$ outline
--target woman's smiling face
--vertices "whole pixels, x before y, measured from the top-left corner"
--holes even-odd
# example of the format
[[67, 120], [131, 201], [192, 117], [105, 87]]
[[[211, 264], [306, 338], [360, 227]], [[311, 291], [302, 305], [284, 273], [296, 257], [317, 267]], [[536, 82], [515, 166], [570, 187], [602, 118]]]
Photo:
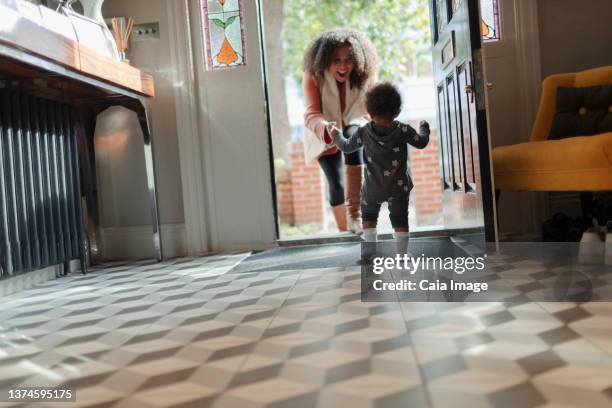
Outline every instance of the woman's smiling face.
[[342, 83], [346, 82], [349, 78], [352, 71], [354, 67], [354, 62], [351, 48], [347, 45], [336, 48], [334, 53], [331, 64], [329, 69], [334, 77], [338, 82]]

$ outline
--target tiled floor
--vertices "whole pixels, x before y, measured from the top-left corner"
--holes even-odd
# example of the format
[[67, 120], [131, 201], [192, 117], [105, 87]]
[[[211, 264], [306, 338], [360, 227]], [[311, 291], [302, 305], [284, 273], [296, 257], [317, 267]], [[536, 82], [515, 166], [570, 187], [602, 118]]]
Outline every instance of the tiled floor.
[[73, 275], [0, 299], [0, 389], [19, 385], [56, 386], [71, 384], [78, 390], [76, 403], [52, 403], [51, 407], [291, 407], [519, 407], [612, 407], [612, 303], [526, 303], [509, 305], [501, 303], [361, 303], [359, 267], [233, 273], [230, 269], [247, 255], [228, 255], [157, 263], [147, 262], [124, 265], [109, 265], [86, 276]]

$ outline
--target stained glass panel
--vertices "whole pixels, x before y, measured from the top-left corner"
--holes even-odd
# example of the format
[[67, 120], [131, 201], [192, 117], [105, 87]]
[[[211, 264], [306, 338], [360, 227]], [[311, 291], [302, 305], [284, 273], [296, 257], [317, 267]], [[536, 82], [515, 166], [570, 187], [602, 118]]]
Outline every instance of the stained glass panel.
[[243, 20], [243, 0], [201, 0], [204, 25], [204, 40], [206, 56], [207, 69], [211, 71], [246, 65], [245, 44]]
[[481, 31], [484, 41], [495, 41], [501, 39], [499, 5], [499, 0], [480, 0], [481, 10]]

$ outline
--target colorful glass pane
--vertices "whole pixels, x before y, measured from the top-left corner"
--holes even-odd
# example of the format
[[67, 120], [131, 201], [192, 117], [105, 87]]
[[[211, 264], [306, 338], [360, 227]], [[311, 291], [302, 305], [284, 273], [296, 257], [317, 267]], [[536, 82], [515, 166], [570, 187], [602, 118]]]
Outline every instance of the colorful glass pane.
[[481, 31], [484, 42], [499, 40], [501, 39], [500, 21], [499, 4], [499, 0], [480, 0], [481, 10]]
[[243, 19], [243, 0], [201, 0], [204, 25], [204, 40], [206, 56], [207, 69], [211, 71], [246, 65], [245, 46]]

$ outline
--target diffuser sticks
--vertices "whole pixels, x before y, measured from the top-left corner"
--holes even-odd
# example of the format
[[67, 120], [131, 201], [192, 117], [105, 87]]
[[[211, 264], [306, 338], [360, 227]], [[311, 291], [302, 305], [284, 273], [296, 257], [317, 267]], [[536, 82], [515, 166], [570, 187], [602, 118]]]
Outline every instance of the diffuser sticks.
[[117, 45], [117, 49], [120, 54], [122, 60], [126, 62], [125, 53], [128, 47], [128, 43], [132, 30], [134, 21], [132, 17], [127, 18], [123, 17], [113, 17], [112, 20], [112, 29], [114, 38]]

